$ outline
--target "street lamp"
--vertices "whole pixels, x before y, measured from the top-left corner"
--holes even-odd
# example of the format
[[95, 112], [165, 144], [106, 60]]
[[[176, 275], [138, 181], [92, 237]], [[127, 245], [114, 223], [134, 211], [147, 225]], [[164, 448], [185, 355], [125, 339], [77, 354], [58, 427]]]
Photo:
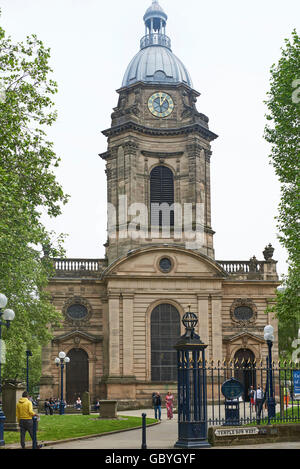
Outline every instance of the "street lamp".
[[60, 408], [60, 412], [59, 410], [60, 415], [63, 415], [64, 414], [64, 410], [63, 391], [63, 372], [65, 364], [69, 363], [70, 362], [70, 358], [66, 356], [65, 352], [60, 352], [58, 356], [58, 357], [55, 358], [55, 362], [58, 368], [59, 364], [61, 368], [61, 391]]
[[31, 351], [27, 350], [26, 353], [27, 360], [26, 367], [26, 389], [29, 394], [29, 357], [33, 355]]
[[266, 340], [268, 347], [267, 371], [267, 378], [266, 391], [267, 397], [268, 419], [268, 424], [270, 424], [270, 420], [275, 417], [276, 411], [276, 407], [274, 395], [273, 382], [273, 376], [272, 353], [272, 348], [274, 340], [274, 329], [272, 325], [267, 325], [264, 329], [264, 339]]
[[2, 340], [2, 326], [9, 328], [12, 320], [14, 319], [15, 315], [14, 311], [10, 309], [6, 309], [3, 311], [7, 304], [7, 300], [6, 296], [0, 293], [0, 393], [1, 397], [0, 408], [0, 446], [5, 446], [4, 437], [4, 425], [5, 417], [4, 413], [2, 409], [2, 387], [1, 370], [1, 366], [3, 362], [4, 364], [5, 358], [5, 352], [4, 343]]

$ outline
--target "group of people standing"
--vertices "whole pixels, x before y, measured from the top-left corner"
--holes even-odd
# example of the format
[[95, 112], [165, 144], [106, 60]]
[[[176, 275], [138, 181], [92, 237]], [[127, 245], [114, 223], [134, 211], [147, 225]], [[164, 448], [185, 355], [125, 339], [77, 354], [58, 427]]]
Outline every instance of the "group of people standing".
[[[152, 401], [154, 409], [155, 417], [155, 419], [157, 419], [161, 420], [161, 416], [162, 400], [159, 392], [156, 392], [152, 394]], [[166, 396], [165, 398], [165, 402], [167, 411], [167, 417], [169, 420], [173, 419], [174, 395], [169, 391]]]
[[248, 393], [250, 400], [250, 408], [253, 410], [255, 407], [256, 411], [258, 411], [262, 405], [264, 398], [264, 393], [259, 384], [256, 389], [253, 388], [255, 387], [251, 385], [249, 390]]

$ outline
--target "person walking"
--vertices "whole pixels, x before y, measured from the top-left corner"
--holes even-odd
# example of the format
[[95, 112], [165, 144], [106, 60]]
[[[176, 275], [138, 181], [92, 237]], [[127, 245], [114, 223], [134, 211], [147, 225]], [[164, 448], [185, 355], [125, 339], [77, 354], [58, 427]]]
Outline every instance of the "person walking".
[[[25, 440], [26, 432], [28, 431], [33, 442], [34, 435], [33, 434], [33, 418], [37, 414], [33, 411], [33, 407], [31, 402], [28, 398], [28, 392], [24, 391], [21, 398], [19, 400], [16, 407], [16, 415], [20, 428], [20, 440], [21, 448], [25, 450]], [[43, 445], [37, 445], [38, 450]]]
[[167, 413], [167, 417], [169, 420], [173, 419], [173, 413], [174, 397], [170, 391], [167, 394], [165, 399], [166, 403]]
[[264, 394], [260, 386], [259, 384], [255, 393], [255, 400], [256, 412], [259, 413], [261, 412], [263, 402]]
[[284, 404], [287, 408], [289, 405], [289, 390], [287, 386], [285, 385], [283, 389]]
[[250, 401], [250, 408], [252, 411], [255, 405], [255, 393], [253, 385], [251, 385], [249, 390], [248, 393]]
[[154, 409], [155, 415], [155, 419], [157, 419], [161, 420], [161, 406], [162, 404], [160, 394], [159, 392], [156, 392], [155, 397], [153, 399]]

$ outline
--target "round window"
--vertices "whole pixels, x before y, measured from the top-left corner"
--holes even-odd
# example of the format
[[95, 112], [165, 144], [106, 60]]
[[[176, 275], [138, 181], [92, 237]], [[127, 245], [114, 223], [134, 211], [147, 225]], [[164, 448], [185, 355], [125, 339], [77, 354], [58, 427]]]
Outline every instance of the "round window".
[[236, 307], [234, 311], [234, 318], [240, 321], [249, 321], [253, 316], [253, 310], [248, 306], [238, 306], [240, 307]]
[[88, 310], [87, 309], [84, 305], [80, 304], [74, 304], [70, 306], [69, 306], [67, 310], [67, 313], [69, 317], [76, 320], [80, 320], [85, 318], [88, 314]]
[[172, 267], [172, 263], [170, 259], [168, 258], [162, 258], [159, 263], [159, 266], [162, 272], [166, 273], [170, 272]]

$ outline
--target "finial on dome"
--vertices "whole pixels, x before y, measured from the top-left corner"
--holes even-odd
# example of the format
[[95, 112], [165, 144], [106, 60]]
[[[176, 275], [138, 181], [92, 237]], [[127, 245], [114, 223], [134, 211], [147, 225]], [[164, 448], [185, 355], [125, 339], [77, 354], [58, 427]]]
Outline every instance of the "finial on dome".
[[171, 43], [170, 39], [166, 35], [166, 24], [168, 17], [158, 2], [158, 0], [152, 0], [152, 4], [147, 10], [144, 16], [145, 28], [145, 36], [141, 42], [141, 48], [142, 48], [154, 45], [161, 45], [167, 47], [171, 50]]

